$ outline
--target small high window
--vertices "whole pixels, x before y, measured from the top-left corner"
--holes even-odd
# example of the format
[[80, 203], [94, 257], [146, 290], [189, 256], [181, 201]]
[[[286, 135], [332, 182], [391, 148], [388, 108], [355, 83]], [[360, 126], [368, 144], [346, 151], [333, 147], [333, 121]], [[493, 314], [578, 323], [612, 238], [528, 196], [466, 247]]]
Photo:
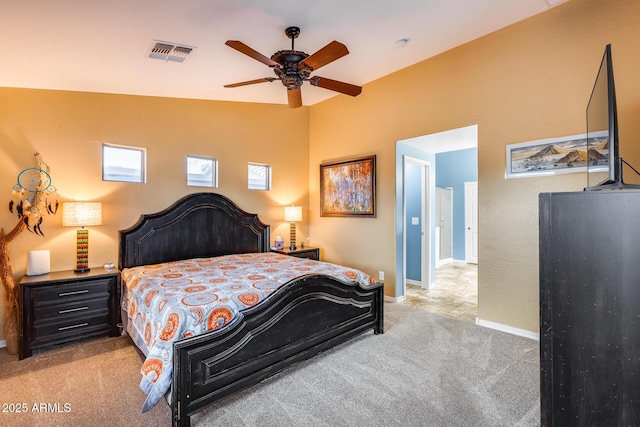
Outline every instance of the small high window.
[[190, 186], [213, 187], [217, 187], [217, 167], [218, 161], [214, 158], [210, 158], [206, 157], [189, 155], [187, 158], [187, 184]]
[[248, 166], [248, 189], [253, 190], [271, 190], [271, 166], [263, 164], [249, 163]]
[[146, 181], [146, 174], [145, 170], [146, 158], [146, 150], [141, 148], [103, 144], [102, 147], [103, 154], [102, 165], [102, 177], [103, 181], [109, 181], [132, 182], [142, 183]]

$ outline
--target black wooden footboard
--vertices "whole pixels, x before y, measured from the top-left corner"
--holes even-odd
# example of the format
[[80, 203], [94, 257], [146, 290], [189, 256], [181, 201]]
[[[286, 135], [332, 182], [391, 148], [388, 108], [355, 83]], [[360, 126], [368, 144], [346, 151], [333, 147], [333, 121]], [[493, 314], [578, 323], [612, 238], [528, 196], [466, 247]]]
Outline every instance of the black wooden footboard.
[[365, 289], [324, 275], [308, 275], [295, 280], [282, 287], [260, 304], [244, 311], [242, 316], [237, 316], [231, 324], [221, 330], [182, 340], [174, 343], [174, 360], [172, 406], [173, 424], [179, 426], [189, 426], [191, 415], [208, 405], [255, 384], [297, 363], [370, 330], [377, 334], [383, 332], [383, 283]]

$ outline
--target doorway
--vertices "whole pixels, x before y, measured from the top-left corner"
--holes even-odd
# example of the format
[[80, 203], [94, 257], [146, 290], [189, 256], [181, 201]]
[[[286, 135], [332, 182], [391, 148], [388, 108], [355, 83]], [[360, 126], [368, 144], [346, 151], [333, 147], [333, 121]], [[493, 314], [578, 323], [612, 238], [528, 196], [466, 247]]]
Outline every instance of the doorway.
[[428, 182], [420, 197], [425, 199], [427, 214], [419, 225], [424, 227], [425, 250], [420, 255], [421, 271], [426, 270], [420, 277], [420, 287], [427, 288], [434, 285], [436, 281], [436, 263], [441, 259], [448, 259], [438, 255], [440, 240], [436, 246], [436, 234], [442, 232], [438, 230], [436, 203], [436, 187], [452, 188], [452, 247], [451, 260], [455, 263], [460, 262], [465, 263], [465, 245], [464, 182], [474, 182], [478, 180], [477, 171], [477, 142], [478, 128], [476, 124], [466, 127], [396, 142], [396, 166], [397, 170], [396, 193], [396, 210], [397, 214], [396, 231], [396, 294], [395, 301], [403, 301], [406, 295], [407, 271], [411, 264], [407, 265], [408, 258], [414, 255], [406, 245], [407, 233], [412, 231], [413, 216], [406, 214], [407, 189], [416, 186], [415, 182], [409, 182], [404, 174], [404, 158], [409, 157], [429, 163]]

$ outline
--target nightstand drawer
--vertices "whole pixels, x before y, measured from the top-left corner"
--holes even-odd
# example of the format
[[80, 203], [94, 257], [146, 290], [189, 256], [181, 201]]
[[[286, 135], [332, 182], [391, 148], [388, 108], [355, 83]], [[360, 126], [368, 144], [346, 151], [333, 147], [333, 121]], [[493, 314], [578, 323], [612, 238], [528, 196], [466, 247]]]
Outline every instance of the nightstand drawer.
[[62, 336], [71, 334], [76, 335], [80, 335], [90, 330], [95, 331], [96, 327], [104, 326], [104, 330], [109, 330], [109, 310], [105, 307], [104, 309], [85, 312], [82, 316], [66, 317], [62, 317], [58, 319], [45, 322], [35, 322], [33, 330], [33, 345], [43, 338], [53, 340], [57, 340]]
[[64, 302], [77, 299], [86, 299], [101, 295], [107, 298], [111, 279], [107, 278], [102, 279], [88, 280], [62, 285], [41, 287], [33, 290], [33, 303], [37, 306], [43, 303], [51, 303]]
[[64, 303], [52, 304], [36, 304], [34, 312], [34, 323], [42, 321], [61, 319], [77, 316], [84, 316], [93, 311], [103, 309], [108, 311], [109, 305], [109, 294], [105, 292], [97, 298], [68, 301]]

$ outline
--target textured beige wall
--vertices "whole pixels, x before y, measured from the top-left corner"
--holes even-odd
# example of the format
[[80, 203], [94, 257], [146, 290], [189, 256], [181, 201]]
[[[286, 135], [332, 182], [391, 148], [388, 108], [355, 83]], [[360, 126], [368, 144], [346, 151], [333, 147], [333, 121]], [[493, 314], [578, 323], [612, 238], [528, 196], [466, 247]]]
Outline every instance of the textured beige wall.
[[[640, 37], [640, 3], [636, 0], [570, 0], [554, 9], [369, 84], [358, 98], [339, 96], [312, 107], [293, 110], [280, 106], [0, 88], [0, 185], [0, 225], [7, 230], [16, 222], [6, 208], [17, 173], [33, 164], [33, 152], [40, 151], [50, 166], [61, 200], [101, 200], [104, 204], [104, 225], [91, 229], [91, 266], [117, 260], [117, 230], [133, 225], [140, 213], [160, 210], [182, 195], [202, 190], [185, 186], [184, 158], [188, 154], [212, 155], [220, 159], [220, 193], [229, 196], [247, 210], [259, 213], [264, 222], [272, 224], [272, 235], [287, 235], [288, 227], [281, 220], [281, 206], [293, 202], [306, 206], [299, 233], [321, 248], [324, 259], [349, 264], [372, 274], [384, 269], [386, 295], [395, 295], [395, 141], [472, 124], [479, 124], [479, 189], [480, 217], [479, 318], [532, 331], [538, 330], [537, 196], [539, 192], [583, 189], [586, 179], [583, 174], [511, 180], [504, 180], [505, 144], [584, 133], [584, 110], [605, 44], [612, 43], [617, 88], [622, 155], [638, 168], [640, 164], [640, 77], [640, 55], [635, 45]], [[376, 219], [324, 218], [319, 217], [319, 164], [324, 161], [369, 154], [377, 154], [377, 215]], [[18, 279], [25, 271], [27, 250], [51, 249], [53, 270], [74, 268], [75, 230], [61, 228], [61, 216], [44, 218], [45, 239], [25, 232], [12, 245], [13, 270]], [[100, 142], [148, 147], [148, 184], [103, 183], [100, 178]], [[274, 165], [273, 191], [266, 193], [246, 191], [246, 163], [250, 160]], [[0, 307], [0, 328], [4, 318], [4, 305]]]
[[[640, 2], [633, 0], [571, 0], [551, 10], [366, 85], [359, 98], [338, 97], [311, 107], [310, 156], [310, 236], [323, 247], [326, 260], [347, 261], [369, 272], [385, 271], [385, 295], [396, 295], [395, 270], [395, 222], [394, 213], [395, 181], [399, 171], [395, 170], [395, 141], [473, 124], [479, 125], [479, 319], [532, 331], [538, 331], [538, 196], [539, 192], [580, 190], [587, 184], [584, 173], [535, 178], [505, 179], [505, 145], [514, 143], [585, 133], [585, 109], [605, 46], [612, 43], [618, 102], [622, 156], [640, 168], [640, 79], [636, 71], [640, 68], [640, 55], [636, 46], [640, 36]], [[319, 216], [318, 165], [325, 160], [365, 154], [377, 154], [377, 219], [323, 218]]]
[[[228, 196], [245, 210], [259, 214], [262, 221], [272, 226], [272, 236], [280, 234], [288, 241], [289, 225], [282, 221], [282, 206], [293, 203], [307, 207], [308, 203], [308, 108], [292, 109], [279, 105], [220, 102], [53, 91], [0, 88], [0, 226], [7, 231], [15, 225], [17, 217], [10, 214], [7, 208], [18, 172], [26, 168], [35, 166], [33, 153], [40, 152], [51, 169], [51, 174], [60, 201], [73, 200], [101, 201], [103, 205], [103, 225], [90, 228], [90, 266], [100, 266], [109, 260], [117, 264], [117, 232], [134, 224], [141, 213], [151, 213], [165, 208], [183, 195], [208, 189], [186, 186], [186, 155], [191, 154], [215, 157], [219, 159], [219, 188], [212, 191]], [[75, 229], [61, 226], [61, 211], [55, 216], [46, 216], [42, 227], [46, 237], [42, 238], [25, 231], [12, 244], [11, 251], [13, 272], [17, 280], [25, 273], [27, 251], [45, 249], [51, 250], [51, 270], [75, 269]], [[147, 149], [147, 184], [102, 182], [101, 177], [101, 142], [143, 147]], [[247, 191], [247, 161], [273, 165], [272, 191]], [[0, 340], [4, 339], [4, 303], [0, 307]], [[302, 239], [307, 234], [307, 225], [303, 222], [297, 226]], [[4, 289], [0, 286], [0, 299], [4, 301]]]

